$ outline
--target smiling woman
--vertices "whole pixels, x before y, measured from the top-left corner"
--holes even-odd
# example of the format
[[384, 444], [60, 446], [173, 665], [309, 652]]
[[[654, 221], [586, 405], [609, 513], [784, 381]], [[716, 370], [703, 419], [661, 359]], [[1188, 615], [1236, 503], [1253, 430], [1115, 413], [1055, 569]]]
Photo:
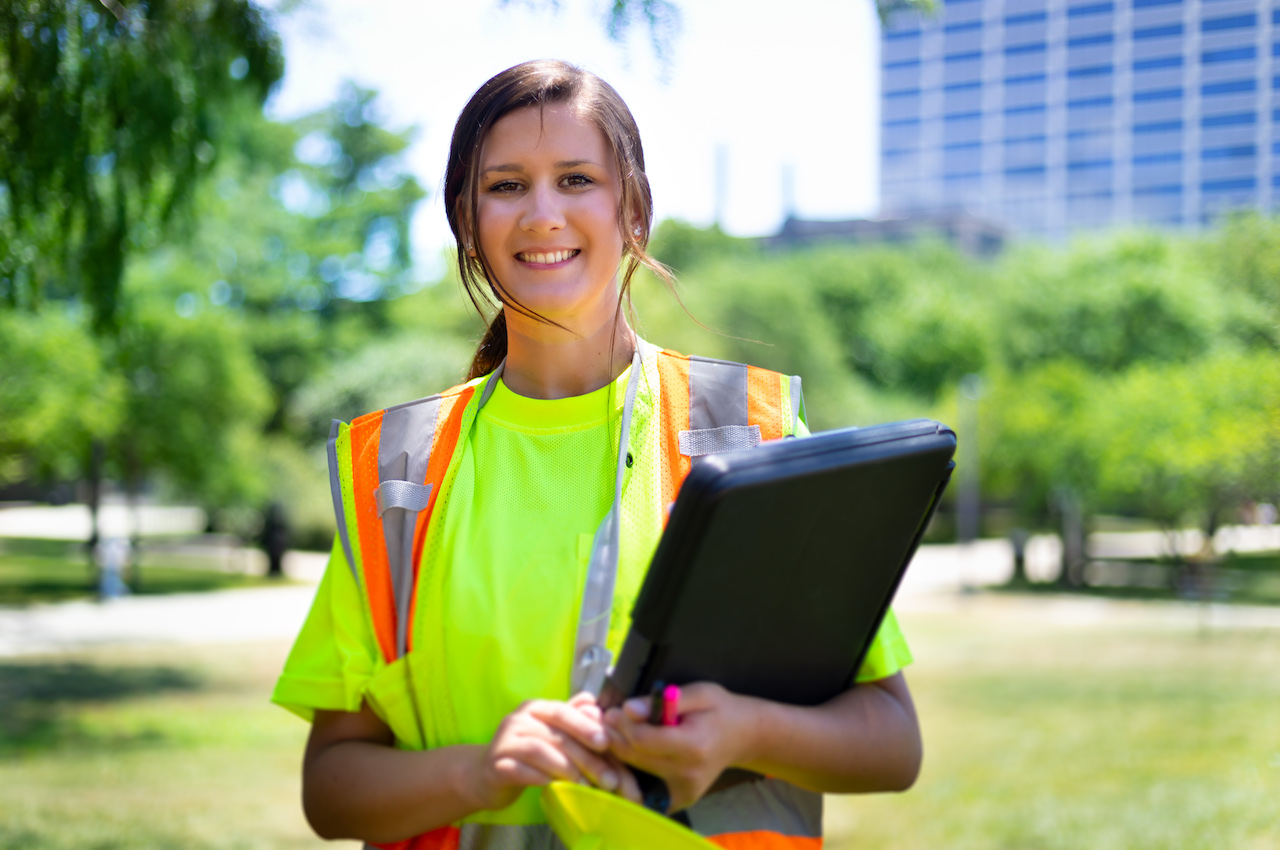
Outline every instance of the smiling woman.
[[[633, 766], [663, 778], [682, 821], [725, 848], [820, 848], [823, 793], [903, 789], [915, 781], [921, 740], [902, 668], [911, 658], [892, 615], [887, 617], [853, 689], [822, 706], [798, 707], [738, 696], [711, 682], [684, 683], [676, 726], [649, 727], [644, 700], [604, 713], [594, 699], [612, 657], [621, 647], [633, 603], [696, 445], [712, 445], [726, 431], [772, 439], [805, 434], [799, 379], [751, 367], [663, 351], [636, 337], [622, 310], [634, 273], [643, 264], [670, 282], [669, 273], [645, 253], [653, 212], [639, 134], [627, 105], [605, 81], [565, 63], [543, 60], [513, 67], [486, 82], [463, 109], [454, 132], [444, 195], [462, 277], [476, 306], [501, 305], [474, 358], [467, 384], [334, 426], [329, 452], [339, 533], [326, 576], [272, 699], [313, 722], [303, 768], [304, 810], [317, 833], [410, 848], [548, 848], [560, 846], [547, 826], [536, 789], [554, 779], [586, 783], [638, 800]], [[765, 777], [711, 793], [713, 781], [728, 767], [745, 767]]]

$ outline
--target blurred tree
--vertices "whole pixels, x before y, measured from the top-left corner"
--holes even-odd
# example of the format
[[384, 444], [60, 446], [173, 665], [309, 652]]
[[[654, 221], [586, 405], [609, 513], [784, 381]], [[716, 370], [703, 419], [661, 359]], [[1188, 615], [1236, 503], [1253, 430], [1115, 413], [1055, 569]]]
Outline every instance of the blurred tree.
[[0, 302], [32, 308], [48, 297], [82, 297], [97, 330], [115, 329], [126, 257], [153, 244], [157, 233], [188, 207], [197, 179], [210, 170], [226, 127], [227, 106], [247, 97], [260, 105], [283, 72], [281, 44], [259, 8], [246, 0], [148, 0], [125, 7], [115, 1], [98, 5], [80, 0], [26, 0], [0, 5]]
[[108, 371], [99, 347], [80, 321], [59, 311], [47, 310], [31, 316], [0, 310], [0, 348], [4, 353], [4, 367], [0, 371], [0, 485], [20, 480], [68, 478], [78, 472], [92, 441], [112, 435], [121, 420], [125, 388], [122, 378]]

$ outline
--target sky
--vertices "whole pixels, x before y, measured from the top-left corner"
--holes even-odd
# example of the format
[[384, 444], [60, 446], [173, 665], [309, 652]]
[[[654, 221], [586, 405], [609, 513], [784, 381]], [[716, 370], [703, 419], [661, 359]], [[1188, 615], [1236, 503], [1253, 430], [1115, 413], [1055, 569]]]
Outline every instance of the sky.
[[717, 218], [717, 157], [724, 162], [723, 228], [738, 236], [775, 233], [789, 207], [801, 218], [833, 219], [871, 216], [877, 208], [878, 102], [878, 25], [871, 0], [677, 0], [683, 19], [665, 70], [650, 46], [647, 24], [638, 23], [624, 44], [609, 40], [603, 21], [607, 0], [390, 0], [313, 0], [277, 21], [286, 51], [286, 77], [268, 106], [271, 116], [285, 120], [330, 104], [344, 79], [378, 91], [386, 123], [393, 128], [417, 127], [407, 164], [430, 194], [414, 218], [414, 246], [419, 262], [428, 267], [451, 241], [439, 193], [453, 123], [468, 98], [487, 78], [516, 63], [535, 58], [561, 58], [597, 73], [617, 89], [631, 109], [641, 130], [657, 220], [672, 217], [707, 226]]

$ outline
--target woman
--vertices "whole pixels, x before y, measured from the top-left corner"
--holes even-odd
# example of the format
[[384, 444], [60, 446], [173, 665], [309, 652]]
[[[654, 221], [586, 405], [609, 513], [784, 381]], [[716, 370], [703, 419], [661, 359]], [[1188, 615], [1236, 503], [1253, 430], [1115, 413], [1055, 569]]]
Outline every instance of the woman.
[[[724, 413], [701, 401], [709, 381], [741, 387], [743, 410], [765, 439], [801, 432], [799, 382], [771, 372], [659, 351], [636, 337], [620, 310], [639, 264], [670, 278], [645, 252], [653, 214], [638, 131], [621, 97], [602, 80], [565, 63], [546, 61], [518, 65], [487, 81], [464, 108], [453, 135], [444, 195], [463, 279], [476, 306], [492, 295], [501, 305], [462, 387], [336, 426], [329, 450], [340, 531], [329, 569], [272, 699], [313, 721], [303, 768], [304, 809], [318, 834], [409, 847], [555, 847], [538, 804], [537, 788], [554, 779], [585, 782], [637, 799], [631, 765], [661, 776], [693, 827], [724, 846], [814, 847], [821, 843], [821, 793], [904, 789], [914, 781], [920, 761], [920, 734], [901, 668], [910, 659], [892, 616], [887, 618], [853, 689], [823, 706], [803, 709], [735, 695], [707, 682], [684, 688], [678, 727], [648, 727], [645, 699], [602, 714], [589, 694], [626, 632], [628, 613], [690, 457], [680, 451], [679, 431], [715, 432]], [[714, 779], [732, 765], [771, 777], [706, 795]]]

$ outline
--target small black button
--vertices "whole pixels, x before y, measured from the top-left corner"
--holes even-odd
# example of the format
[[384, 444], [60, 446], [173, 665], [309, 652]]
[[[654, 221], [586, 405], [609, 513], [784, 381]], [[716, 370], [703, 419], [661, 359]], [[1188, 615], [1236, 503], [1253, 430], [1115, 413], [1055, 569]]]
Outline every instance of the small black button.
[[632, 468], [634, 461], [633, 456], [629, 451], [626, 457], [626, 465], [628, 468]]

